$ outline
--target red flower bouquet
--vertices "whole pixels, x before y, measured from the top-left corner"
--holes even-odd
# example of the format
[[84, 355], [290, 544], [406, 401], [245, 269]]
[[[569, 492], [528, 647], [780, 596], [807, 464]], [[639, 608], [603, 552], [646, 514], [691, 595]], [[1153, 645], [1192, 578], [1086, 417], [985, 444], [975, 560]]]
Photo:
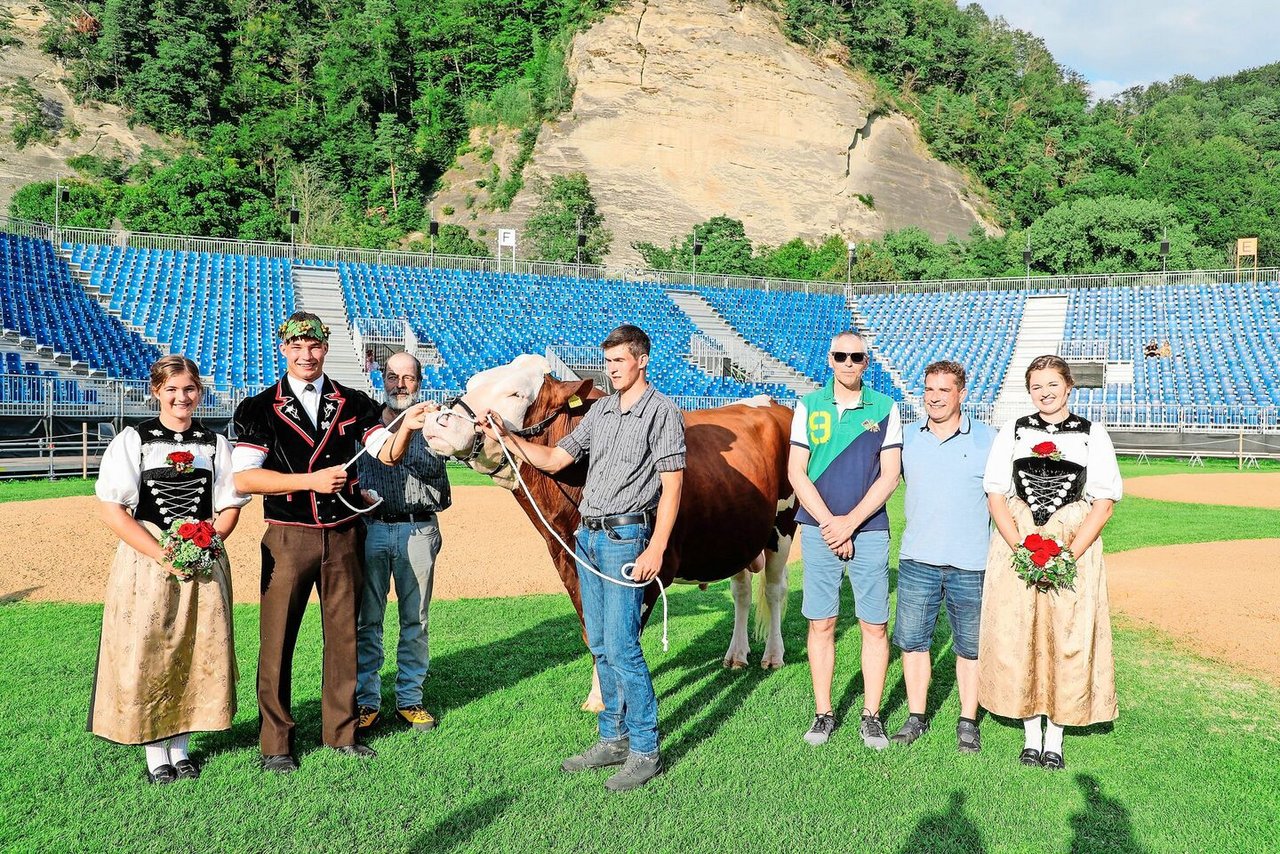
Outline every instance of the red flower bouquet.
[[161, 540], [165, 558], [175, 571], [170, 577], [176, 581], [189, 581], [197, 577], [209, 577], [215, 564], [224, 552], [225, 547], [211, 522], [191, 519], [178, 519], [173, 521]]
[[1077, 573], [1075, 556], [1057, 539], [1032, 533], [1013, 552], [1013, 566], [1018, 575], [1030, 586], [1034, 585], [1041, 591], [1046, 592], [1063, 588], [1073, 589]]
[[188, 473], [194, 470], [194, 455], [186, 451], [176, 451], [168, 454], [166, 459], [178, 473]]
[[1050, 441], [1043, 441], [1033, 446], [1031, 450], [1037, 457], [1051, 459], [1057, 461], [1062, 459], [1063, 455], [1054, 442]]

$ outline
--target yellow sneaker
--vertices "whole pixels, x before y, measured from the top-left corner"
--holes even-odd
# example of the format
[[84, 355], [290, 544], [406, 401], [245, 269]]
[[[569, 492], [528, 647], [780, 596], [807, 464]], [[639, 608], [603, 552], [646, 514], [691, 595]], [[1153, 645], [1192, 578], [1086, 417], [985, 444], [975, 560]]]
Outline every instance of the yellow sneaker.
[[423, 731], [434, 729], [437, 724], [436, 720], [421, 704], [397, 709], [399, 716], [410, 725], [413, 729]]
[[369, 729], [375, 724], [379, 716], [380, 712], [378, 707], [362, 705], [358, 707], [358, 721], [357, 725], [358, 729]]

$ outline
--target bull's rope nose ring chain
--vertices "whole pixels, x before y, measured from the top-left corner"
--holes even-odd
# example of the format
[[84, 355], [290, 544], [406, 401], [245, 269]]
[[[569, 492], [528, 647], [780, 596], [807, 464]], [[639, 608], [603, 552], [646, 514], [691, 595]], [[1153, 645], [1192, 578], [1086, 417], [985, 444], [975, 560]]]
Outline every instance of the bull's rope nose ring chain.
[[[663, 619], [662, 644], [664, 652], [669, 650], [668, 633], [668, 603], [666, 591], [659, 578], [655, 576], [644, 582], [614, 579], [604, 574], [577, 554], [576, 549], [570, 547], [547, 520], [522, 476], [519, 467], [502, 436], [498, 433], [495, 437], [519, 484], [544, 527], [578, 564], [605, 581], [623, 587], [639, 589], [651, 584], [658, 586], [663, 607]], [[621, 570], [624, 579], [633, 579], [629, 571], [636, 565], [632, 562], [622, 565]], [[474, 420], [458, 413], [452, 413], [457, 417], [463, 418], [476, 424]], [[488, 418], [491, 425], [495, 421], [490, 414]]]

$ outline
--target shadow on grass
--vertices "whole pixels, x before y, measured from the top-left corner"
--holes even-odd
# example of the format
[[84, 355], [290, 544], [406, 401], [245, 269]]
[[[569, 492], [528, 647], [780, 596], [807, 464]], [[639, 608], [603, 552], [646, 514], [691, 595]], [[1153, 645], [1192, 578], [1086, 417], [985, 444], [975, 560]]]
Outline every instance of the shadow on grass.
[[407, 851], [412, 852], [431, 852], [435, 854], [442, 854], [467, 847], [475, 835], [499, 819], [516, 799], [512, 793], [504, 792], [460, 808], [443, 817], [430, 829], [418, 835], [410, 842]]
[[902, 854], [921, 854], [925, 852], [963, 852], [967, 854], [975, 854], [986, 850], [978, 827], [964, 811], [965, 797], [964, 792], [952, 791], [946, 810], [926, 814], [920, 820], [900, 850]]
[[1073, 832], [1072, 842], [1070, 848], [1071, 852], [1086, 852], [1102, 850], [1119, 854], [1140, 854], [1145, 850], [1135, 839], [1128, 809], [1119, 801], [1103, 794], [1098, 780], [1090, 774], [1076, 774], [1075, 781], [1084, 795], [1085, 809], [1073, 815], [1070, 820]]

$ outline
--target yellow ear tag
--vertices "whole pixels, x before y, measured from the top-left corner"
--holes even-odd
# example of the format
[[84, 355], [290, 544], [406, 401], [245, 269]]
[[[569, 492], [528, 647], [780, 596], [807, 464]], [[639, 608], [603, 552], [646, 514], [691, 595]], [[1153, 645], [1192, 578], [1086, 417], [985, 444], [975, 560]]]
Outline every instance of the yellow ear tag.
[[568, 404], [569, 408], [574, 409], [580, 407], [582, 404], [582, 400], [576, 394], [571, 396], [568, 400]]

